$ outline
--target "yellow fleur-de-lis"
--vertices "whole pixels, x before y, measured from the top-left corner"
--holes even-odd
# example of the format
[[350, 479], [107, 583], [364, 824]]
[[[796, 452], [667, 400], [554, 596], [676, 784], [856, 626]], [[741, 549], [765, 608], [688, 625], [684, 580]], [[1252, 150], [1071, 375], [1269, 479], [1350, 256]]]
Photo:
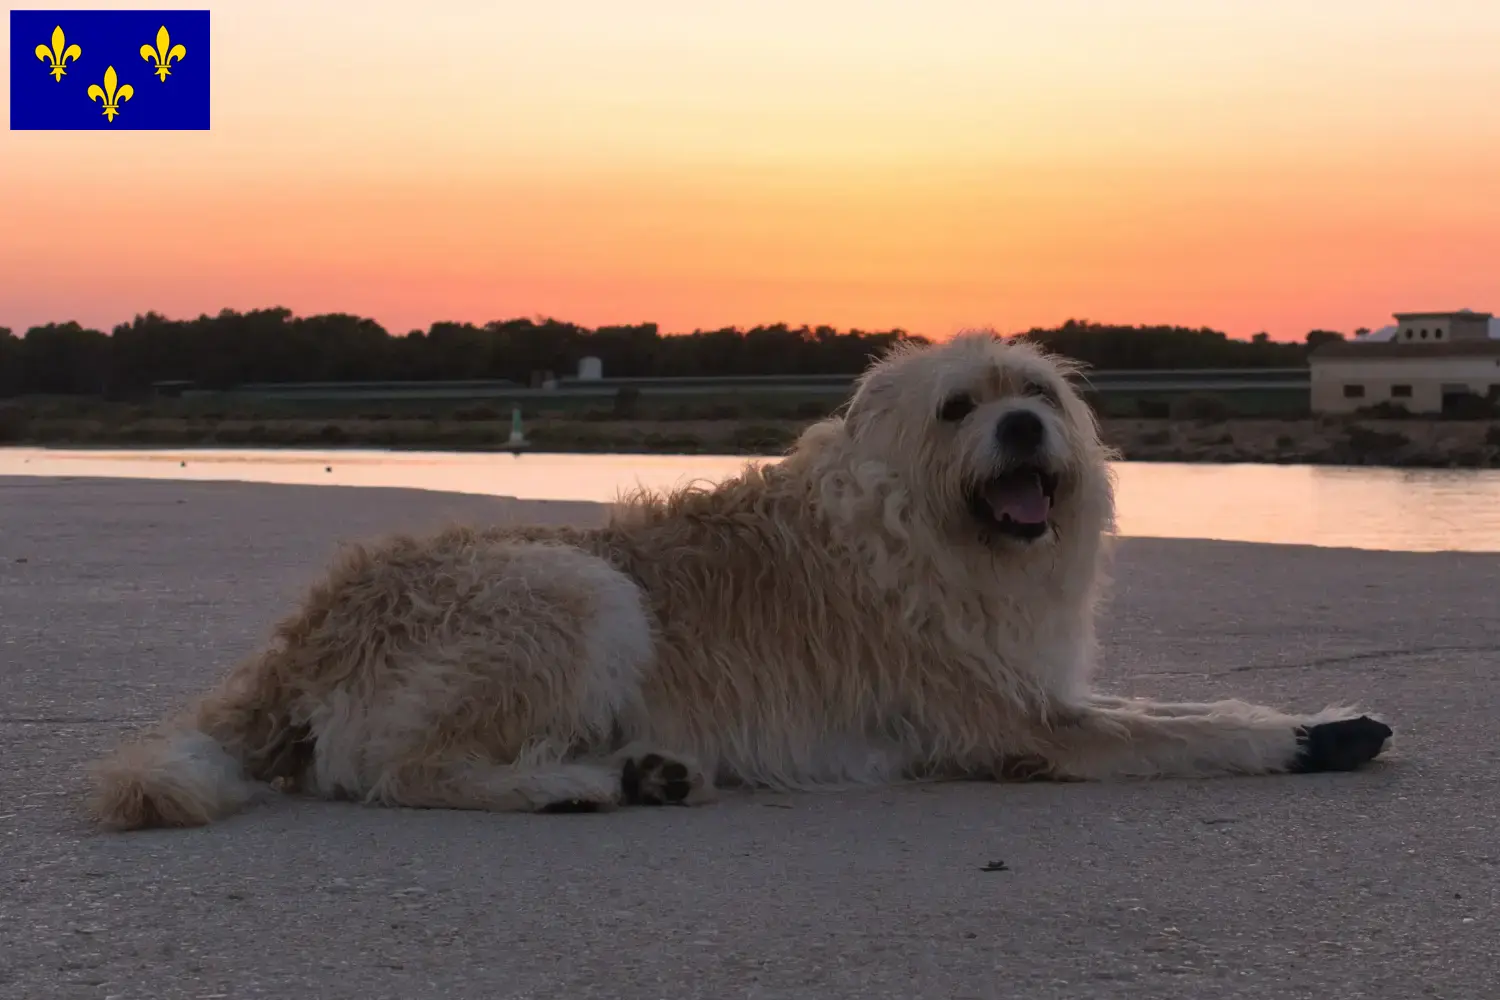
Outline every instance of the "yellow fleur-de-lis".
[[71, 60], [76, 62], [81, 56], [81, 48], [76, 44], [67, 44], [63, 30], [59, 24], [54, 29], [51, 38], [51, 47], [38, 44], [34, 50], [37, 58], [50, 63], [49, 69], [55, 80], [60, 82], [61, 78], [66, 72], [66, 63]]
[[86, 92], [91, 101], [99, 100], [103, 101], [103, 113], [111, 123], [119, 110], [120, 102], [131, 99], [134, 92], [131, 84], [117, 85], [118, 80], [115, 68], [111, 65], [105, 71], [102, 90], [98, 84], [91, 84]]
[[156, 38], [156, 46], [142, 45], [140, 51], [142, 58], [155, 63], [154, 70], [163, 83], [171, 72], [170, 65], [174, 60], [179, 62], [185, 57], [186, 51], [182, 44], [171, 44], [168, 29], [164, 25], [159, 28]]

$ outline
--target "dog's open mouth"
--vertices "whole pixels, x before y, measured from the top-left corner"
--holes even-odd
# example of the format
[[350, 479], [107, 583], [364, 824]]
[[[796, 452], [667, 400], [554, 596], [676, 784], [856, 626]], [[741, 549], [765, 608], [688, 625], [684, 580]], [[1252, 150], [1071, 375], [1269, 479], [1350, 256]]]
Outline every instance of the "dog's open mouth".
[[1023, 465], [1011, 469], [979, 485], [970, 495], [970, 506], [975, 516], [990, 528], [1010, 537], [1026, 540], [1038, 539], [1048, 530], [1058, 482], [1057, 476], [1035, 465]]

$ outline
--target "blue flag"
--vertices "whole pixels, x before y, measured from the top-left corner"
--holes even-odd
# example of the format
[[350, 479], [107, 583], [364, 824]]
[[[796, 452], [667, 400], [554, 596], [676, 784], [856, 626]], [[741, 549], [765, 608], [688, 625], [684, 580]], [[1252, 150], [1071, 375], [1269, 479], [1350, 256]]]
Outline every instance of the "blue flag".
[[133, 11], [107, 10], [11, 10], [10, 30], [11, 130], [129, 129], [134, 130], [205, 130], [210, 128], [210, 16], [208, 10]]

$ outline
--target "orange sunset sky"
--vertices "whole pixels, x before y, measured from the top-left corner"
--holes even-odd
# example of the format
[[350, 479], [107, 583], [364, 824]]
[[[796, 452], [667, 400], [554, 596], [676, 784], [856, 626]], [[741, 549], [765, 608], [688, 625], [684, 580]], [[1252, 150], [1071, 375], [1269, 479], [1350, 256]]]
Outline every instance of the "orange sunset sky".
[[241, 0], [213, 5], [213, 130], [199, 133], [0, 133], [0, 327], [72, 319], [106, 328], [148, 309], [179, 317], [280, 304], [302, 313], [342, 310], [374, 317], [396, 333], [444, 319], [476, 321], [544, 314], [589, 325], [656, 320], [667, 330], [777, 322], [906, 329], [940, 337], [966, 325], [1016, 330], [1075, 317], [1122, 323], [1167, 322], [1300, 339], [1310, 328], [1380, 327], [1394, 310], [1500, 308], [1500, 2], [1489, 0], [1051, 0], [1047, 3], [940, 0], [571, 0], [511, 2], [348, 0]]

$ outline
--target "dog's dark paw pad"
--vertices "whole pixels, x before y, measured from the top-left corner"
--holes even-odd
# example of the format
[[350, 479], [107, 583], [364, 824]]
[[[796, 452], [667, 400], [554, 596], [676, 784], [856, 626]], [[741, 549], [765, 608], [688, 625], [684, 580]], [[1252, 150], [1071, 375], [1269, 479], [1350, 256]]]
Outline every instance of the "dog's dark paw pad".
[[684, 803], [694, 789], [688, 767], [680, 762], [669, 760], [658, 754], [652, 753], [637, 759], [627, 760], [623, 766], [621, 778], [623, 797], [627, 803], [642, 805], [671, 805]]
[[1353, 770], [1380, 754], [1393, 732], [1388, 725], [1365, 716], [1303, 727], [1297, 730], [1298, 750], [1290, 769], [1295, 773], [1306, 773]]

